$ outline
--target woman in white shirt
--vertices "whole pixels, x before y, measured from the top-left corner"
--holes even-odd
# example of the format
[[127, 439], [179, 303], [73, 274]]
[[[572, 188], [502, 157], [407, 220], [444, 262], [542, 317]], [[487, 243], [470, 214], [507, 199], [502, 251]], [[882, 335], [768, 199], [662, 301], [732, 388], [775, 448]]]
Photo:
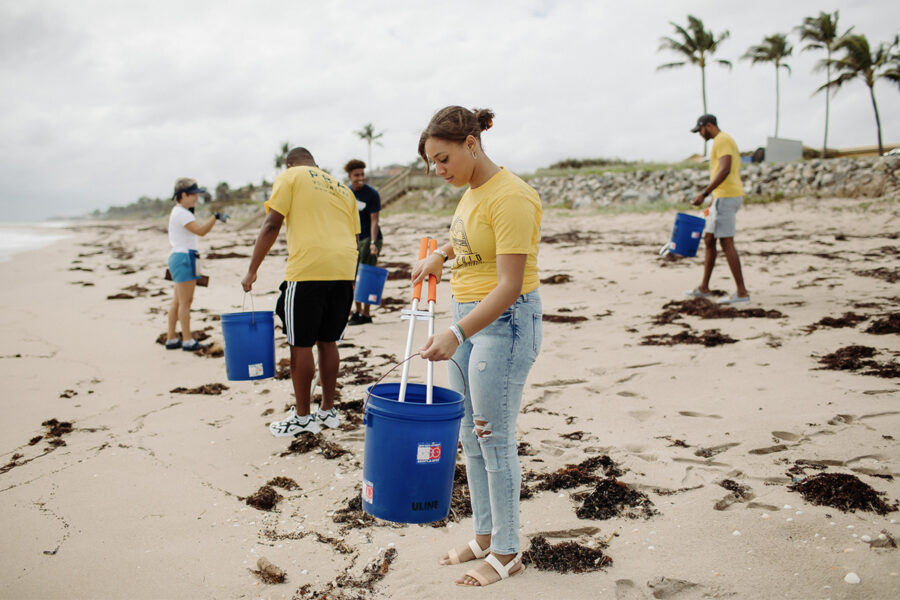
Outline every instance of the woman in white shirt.
[[[197, 221], [193, 213], [193, 209], [197, 202], [200, 194], [207, 190], [198, 186], [196, 180], [188, 178], [180, 178], [176, 181], [173, 199], [176, 203], [170, 214], [168, 230], [169, 239], [172, 249], [168, 259], [168, 266], [174, 285], [174, 297], [168, 313], [168, 331], [165, 346], [167, 350], [181, 349], [185, 351], [194, 351], [208, 346], [199, 343], [193, 338], [190, 327], [190, 311], [197, 279], [196, 262], [198, 255], [198, 236], [205, 236], [213, 227], [217, 219], [217, 213], [201, 224]], [[182, 339], [177, 338], [176, 323], [181, 321]]]

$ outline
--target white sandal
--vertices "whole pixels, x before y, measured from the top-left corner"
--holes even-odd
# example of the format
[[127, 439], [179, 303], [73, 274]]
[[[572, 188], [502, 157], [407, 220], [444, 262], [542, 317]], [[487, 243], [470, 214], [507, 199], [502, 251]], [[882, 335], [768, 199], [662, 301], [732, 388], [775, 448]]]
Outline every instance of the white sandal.
[[[521, 574], [526, 569], [521, 560], [521, 553], [518, 553], [510, 562], [504, 565], [491, 553], [484, 559], [496, 572], [500, 579], [490, 579], [474, 569], [466, 572], [465, 575], [474, 579], [481, 585], [473, 586], [463, 583], [457, 583], [457, 585], [468, 587], [483, 587], [503, 580], [515, 575]], [[517, 567], [519, 568], [515, 572], [511, 572]]]
[[[474, 538], [468, 542], [468, 546], [474, 555], [474, 558], [469, 560], [474, 560], [481, 559], [488, 555], [490, 551], [490, 548], [482, 549], [476, 540]], [[449, 562], [445, 563], [452, 565], [460, 564], [467, 561], [462, 561], [459, 554], [455, 548], [453, 548], [448, 551], [448, 556]]]

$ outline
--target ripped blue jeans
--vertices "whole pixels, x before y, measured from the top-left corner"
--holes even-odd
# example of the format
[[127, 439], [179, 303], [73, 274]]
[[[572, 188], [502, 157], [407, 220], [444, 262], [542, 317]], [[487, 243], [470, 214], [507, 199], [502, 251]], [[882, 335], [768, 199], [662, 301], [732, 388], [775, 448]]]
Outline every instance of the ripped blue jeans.
[[[451, 389], [465, 394], [464, 402], [465, 412], [461, 423], [460, 438], [465, 454], [475, 534], [491, 534], [491, 551], [500, 554], [519, 553], [519, 502], [521, 482], [521, 469], [517, 451], [516, 425], [526, 378], [539, 352], [542, 336], [542, 306], [538, 290], [517, 297], [514, 304], [492, 323], [466, 340], [452, 357], [465, 374], [465, 386], [459, 370], [451, 363], [447, 363]], [[478, 302], [457, 303], [453, 300], [453, 321], [458, 322], [476, 307]]]

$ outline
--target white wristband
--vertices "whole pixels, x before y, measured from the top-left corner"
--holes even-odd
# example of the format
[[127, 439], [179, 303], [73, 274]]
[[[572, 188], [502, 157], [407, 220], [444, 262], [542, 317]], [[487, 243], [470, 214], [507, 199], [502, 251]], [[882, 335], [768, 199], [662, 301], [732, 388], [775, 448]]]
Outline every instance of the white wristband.
[[458, 330], [456, 326], [455, 325], [448, 328], [453, 333], [457, 340], [458, 341], [458, 345], [462, 345], [463, 344], [463, 340], [462, 335]]

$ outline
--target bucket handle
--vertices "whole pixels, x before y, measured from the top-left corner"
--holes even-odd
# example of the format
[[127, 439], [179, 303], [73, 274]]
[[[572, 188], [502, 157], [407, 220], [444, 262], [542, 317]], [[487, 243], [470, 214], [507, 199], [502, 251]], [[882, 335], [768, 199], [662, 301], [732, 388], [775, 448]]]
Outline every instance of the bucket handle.
[[[365, 413], [369, 400], [371, 397], [371, 388], [376, 386], [388, 375], [396, 369], [414, 357], [419, 355], [418, 351], [402, 361], [395, 364], [391, 369], [386, 372], [367, 390], [366, 397], [363, 404], [363, 413]], [[467, 384], [465, 379], [465, 375], [459, 364], [450, 357], [449, 361], [455, 365], [460, 373], [464, 388], [464, 396], [468, 394]]]
[[242, 298], [241, 311], [244, 312], [245, 307], [246, 299], [249, 294], [251, 303], [251, 324], [255, 324], [255, 308], [252, 293], [245, 292]]

